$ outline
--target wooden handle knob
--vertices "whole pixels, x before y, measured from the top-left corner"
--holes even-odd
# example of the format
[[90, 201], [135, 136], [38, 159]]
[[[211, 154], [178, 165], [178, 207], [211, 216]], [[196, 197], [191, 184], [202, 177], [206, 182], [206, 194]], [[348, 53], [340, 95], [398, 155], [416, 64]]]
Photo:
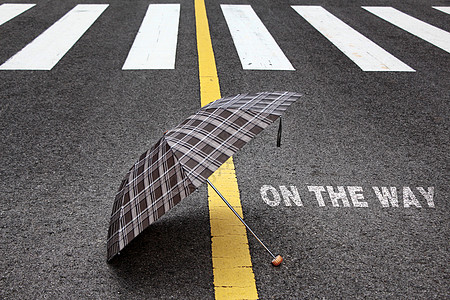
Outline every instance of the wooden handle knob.
[[274, 266], [278, 266], [282, 263], [283, 259], [279, 254], [275, 259], [272, 260], [272, 263]]

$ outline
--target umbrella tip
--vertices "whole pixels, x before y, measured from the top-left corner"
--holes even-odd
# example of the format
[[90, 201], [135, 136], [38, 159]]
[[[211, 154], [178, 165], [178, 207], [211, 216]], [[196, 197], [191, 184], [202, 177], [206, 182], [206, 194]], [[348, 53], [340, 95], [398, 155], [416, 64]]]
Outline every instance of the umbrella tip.
[[283, 260], [282, 256], [279, 255], [272, 260], [272, 264], [275, 266], [279, 266], [282, 262]]

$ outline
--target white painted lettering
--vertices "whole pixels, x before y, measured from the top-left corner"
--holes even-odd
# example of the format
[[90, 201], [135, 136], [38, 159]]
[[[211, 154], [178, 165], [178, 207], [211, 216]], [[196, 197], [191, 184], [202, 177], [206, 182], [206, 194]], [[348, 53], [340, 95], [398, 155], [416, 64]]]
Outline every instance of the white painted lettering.
[[280, 186], [280, 190], [283, 197], [284, 202], [286, 206], [291, 206], [291, 200], [298, 206], [303, 206], [303, 204], [297, 189], [296, 186], [291, 186], [290, 185], [291, 191], [285, 186]]
[[338, 191], [336, 193], [334, 190], [332, 186], [327, 186], [327, 190], [330, 197], [332, 203], [334, 207], [339, 207], [338, 199], [339, 200], [341, 200], [343, 204], [344, 207], [350, 207], [350, 204], [347, 197], [346, 192], [343, 186], [337, 186]]
[[[393, 207], [397, 208], [402, 206], [401, 200], [403, 203], [403, 207], [406, 208], [414, 207], [419, 208], [425, 207], [425, 200], [429, 208], [435, 208], [434, 195], [435, 197], [435, 187], [413, 187], [405, 186], [401, 187], [389, 186], [371, 186], [372, 189], [381, 206], [386, 208]], [[333, 206], [334, 207], [369, 207], [369, 203], [366, 198], [364, 191], [368, 187], [358, 186], [307, 186], [308, 191], [314, 194], [319, 207]], [[293, 206], [304, 207], [303, 200], [296, 185], [280, 185], [279, 190], [275, 187], [271, 185], [263, 185], [260, 189], [260, 193], [263, 201], [269, 206], [274, 207], [282, 205], [289, 207]], [[329, 199], [325, 198], [327, 192]], [[417, 196], [419, 192], [422, 196]]]
[[354, 207], [368, 207], [368, 203], [364, 201], [358, 201], [364, 199], [364, 195], [362, 194], [363, 190], [362, 187], [358, 186], [347, 186], [350, 198], [352, 201]]
[[308, 190], [315, 193], [315, 196], [317, 200], [320, 207], [324, 207], [325, 205], [324, 200], [322, 194], [322, 192], [325, 192], [325, 190], [323, 186], [308, 186]]
[[407, 208], [413, 205], [419, 208], [421, 208], [422, 207], [415, 196], [412, 191], [409, 187], [403, 187], [403, 197], [404, 207]]
[[[260, 190], [260, 193], [262, 198], [264, 202], [270, 206], [274, 207], [279, 205], [281, 201], [281, 198], [278, 192], [273, 186], [269, 185], [263, 185]], [[273, 196], [273, 200], [270, 199], [267, 194], [268, 190], [269, 191], [271, 192]]]
[[417, 187], [417, 188], [422, 195], [426, 199], [428, 206], [433, 208], [435, 207], [433, 197], [434, 199], [434, 187], [428, 187], [428, 189], [426, 192], [423, 187]]
[[397, 188], [395, 187], [390, 187], [390, 192], [387, 187], [381, 187], [381, 192], [379, 187], [372, 187], [378, 199], [384, 208], [385, 207], [389, 207], [389, 203], [393, 207], [398, 207], [398, 203]]

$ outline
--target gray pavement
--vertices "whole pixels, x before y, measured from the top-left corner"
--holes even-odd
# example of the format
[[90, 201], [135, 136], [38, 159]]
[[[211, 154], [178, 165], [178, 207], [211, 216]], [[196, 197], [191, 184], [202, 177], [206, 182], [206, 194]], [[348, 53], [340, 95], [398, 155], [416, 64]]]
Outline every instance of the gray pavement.
[[[449, 53], [403, 31], [362, 10], [361, 5], [391, 6], [450, 32], [449, 15], [433, 9], [432, 5], [448, 5], [448, 1], [371, 1], [322, 1], [229, 1], [225, 3], [250, 4], [291, 62], [296, 71], [243, 71], [218, 1], [206, 1], [222, 95], [270, 90], [300, 91], [305, 96], [292, 106], [283, 117], [283, 139], [281, 148], [276, 147], [276, 126], [271, 126], [234, 156], [245, 219], [268, 245], [284, 256], [285, 261], [280, 268], [271, 267], [268, 255], [250, 235], [249, 242], [258, 293], [261, 299], [442, 299], [449, 298], [449, 170]], [[213, 299], [214, 295], [209, 220], [205, 186], [187, 198], [137, 238], [110, 264], [106, 263], [106, 235], [114, 196], [122, 177], [143, 151], [149, 148], [165, 130], [176, 125], [200, 107], [194, 8], [192, 1], [169, 1], [182, 4], [175, 70], [121, 71], [122, 67], [149, 3], [168, 3], [161, 1], [110, 1], [97, 2], [110, 6], [51, 71], [0, 71], [0, 117], [1, 239], [0, 299]], [[295, 12], [290, 6], [296, 4], [322, 6], [413, 68], [416, 72], [364, 72]], [[0, 26], [0, 63], [7, 60], [74, 6], [85, 1], [52, 1], [38, 2], [33, 9]], [[260, 190], [265, 184], [280, 193], [280, 186], [298, 190], [303, 206], [280, 204], [272, 207], [264, 201]], [[398, 194], [398, 207], [383, 207], [374, 190], [383, 187], [396, 187]], [[351, 207], [334, 206], [327, 187], [336, 192], [342, 187]], [[349, 190], [358, 187], [367, 207], [354, 207]], [[433, 208], [417, 187], [433, 195]], [[312, 190], [322, 188], [323, 206]], [[277, 201], [273, 193], [267, 193], [270, 201]]]

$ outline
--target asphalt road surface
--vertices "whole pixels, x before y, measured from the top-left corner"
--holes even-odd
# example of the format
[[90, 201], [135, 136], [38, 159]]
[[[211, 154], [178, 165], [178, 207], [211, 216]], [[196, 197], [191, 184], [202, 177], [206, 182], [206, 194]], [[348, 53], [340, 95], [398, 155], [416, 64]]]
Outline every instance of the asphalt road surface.
[[[206, 6], [222, 96], [248, 92], [282, 90], [299, 92], [305, 95], [284, 114], [282, 147], [276, 148], [277, 125], [269, 127], [234, 156], [235, 165], [245, 220], [270, 247], [284, 256], [285, 262], [278, 268], [270, 266], [270, 258], [253, 237], [248, 238], [258, 296], [263, 299], [444, 299], [449, 297], [449, 127], [450, 51], [391, 23], [360, 6], [391, 6], [408, 15], [448, 32], [440, 42], [449, 46], [450, 15], [432, 6], [450, 6], [445, 0], [375, 1], [206, 1]], [[106, 236], [114, 197], [125, 171], [166, 131], [200, 108], [200, 96], [194, 1], [42, 1], [0, 26], [0, 124], [1, 232], [0, 299], [211, 299], [215, 298], [211, 251], [211, 239], [206, 185], [188, 197], [136, 239], [110, 265], [106, 261]], [[166, 69], [122, 70], [150, 3], [180, 3], [175, 67]], [[15, 69], [5, 63], [79, 3], [109, 4], [49, 70]], [[409, 67], [409, 71], [366, 71], [329, 39], [337, 36], [321, 32], [290, 6], [318, 5]], [[220, 4], [245, 4], [250, 6], [294, 69], [253, 69], [240, 61], [243, 57], [231, 35], [231, 20], [226, 20]], [[338, 27], [324, 22], [321, 30]], [[46, 53], [59, 46], [47, 43]], [[26, 54], [34, 62], [42, 60]]]

